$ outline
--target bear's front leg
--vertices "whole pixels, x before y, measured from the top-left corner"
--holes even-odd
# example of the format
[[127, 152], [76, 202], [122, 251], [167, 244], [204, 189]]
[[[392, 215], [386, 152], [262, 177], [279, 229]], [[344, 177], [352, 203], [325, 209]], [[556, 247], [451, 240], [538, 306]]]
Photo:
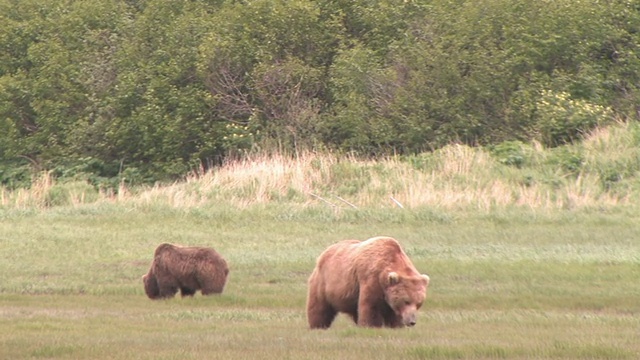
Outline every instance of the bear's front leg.
[[170, 285], [160, 284], [159, 287], [160, 291], [159, 292], [159, 297], [162, 298], [170, 298], [174, 296], [177, 292], [178, 291], [178, 287], [174, 285]]
[[363, 294], [361, 291], [358, 306], [358, 320], [357, 322], [358, 326], [367, 327], [382, 327], [384, 324], [384, 320], [381, 311], [377, 305], [377, 301], [366, 298], [366, 292]]
[[194, 296], [196, 290], [185, 287], [180, 287], [181, 296], [183, 297], [188, 296]]

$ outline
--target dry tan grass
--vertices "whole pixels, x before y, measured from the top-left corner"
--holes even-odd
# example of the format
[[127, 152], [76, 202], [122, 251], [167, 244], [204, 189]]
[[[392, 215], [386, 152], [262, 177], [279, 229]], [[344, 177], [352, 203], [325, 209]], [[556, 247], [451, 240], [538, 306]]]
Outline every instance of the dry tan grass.
[[[401, 206], [407, 208], [426, 206], [437, 208], [459, 209], [468, 208], [484, 210], [514, 205], [535, 208], [570, 208], [600, 205], [612, 206], [628, 200], [599, 193], [597, 179], [590, 175], [581, 176], [563, 187], [555, 190], [541, 184], [529, 186], [516, 185], [499, 178], [491, 179], [491, 169], [493, 165], [487, 155], [457, 149], [444, 158], [440, 169], [428, 172], [421, 172], [393, 158], [377, 162], [350, 159], [350, 168], [369, 169], [376, 166], [386, 169], [383, 175], [375, 171], [368, 171], [369, 180], [365, 187], [349, 196], [341, 194], [336, 190], [343, 181], [349, 181], [354, 179], [339, 179], [331, 167], [341, 160], [331, 155], [308, 154], [291, 160], [281, 156], [249, 159], [230, 164], [203, 174], [191, 174], [185, 181], [167, 185], [158, 185], [133, 192], [122, 185], [116, 195], [104, 192], [100, 194], [98, 201], [103, 202], [127, 203], [140, 206], [162, 203], [179, 208], [195, 207], [211, 202], [221, 202], [240, 207], [269, 203], [285, 196], [291, 190], [305, 197], [301, 205], [314, 203], [361, 207], [388, 207]], [[26, 208], [47, 206], [47, 192], [56, 182], [49, 174], [43, 174], [29, 190], [21, 189], [11, 193], [3, 189], [0, 197], [4, 207]], [[69, 205], [78, 206], [85, 202], [83, 193], [71, 193]]]
[[21, 209], [30, 208], [39, 208], [46, 207], [46, 195], [56, 181], [49, 172], [43, 172], [34, 178], [32, 186], [30, 189], [25, 189], [21, 188], [14, 191], [10, 191], [0, 186], [0, 206]]
[[[492, 208], [513, 206], [546, 209], [560, 208], [607, 207], [631, 203], [629, 196], [610, 193], [604, 190], [597, 172], [583, 171], [575, 177], [558, 176], [563, 182], [552, 184], [537, 180], [523, 185], [521, 171], [501, 164], [484, 149], [452, 144], [429, 155], [431, 168], [419, 169], [396, 157], [374, 161], [323, 153], [307, 152], [294, 157], [279, 155], [254, 155], [205, 172], [192, 173], [182, 181], [173, 184], [131, 189], [121, 184], [117, 192], [100, 192], [94, 201], [130, 204], [136, 206], [162, 204], [178, 208], [189, 208], [211, 203], [222, 203], [238, 207], [275, 202], [283, 202], [304, 206], [314, 205], [340, 207], [376, 208], [399, 207], [409, 208], [428, 207], [450, 209], [487, 210]], [[636, 154], [629, 140], [621, 141], [629, 132], [624, 123], [616, 127], [597, 130], [580, 145], [587, 163], [596, 165], [609, 161], [611, 156], [631, 159]], [[48, 172], [36, 178], [31, 189], [10, 191], [0, 188], [0, 205], [10, 208], [49, 207], [48, 194], [56, 182]], [[86, 194], [69, 191], [69, 205], [78, 206], [87, 202]], [[548, 151], [536, 143], [531, 148], [536, 158], [545, 160]], [[530, 171], [554, 173], [554, 169], [542, 169], [546, 164], [536, 164]]]

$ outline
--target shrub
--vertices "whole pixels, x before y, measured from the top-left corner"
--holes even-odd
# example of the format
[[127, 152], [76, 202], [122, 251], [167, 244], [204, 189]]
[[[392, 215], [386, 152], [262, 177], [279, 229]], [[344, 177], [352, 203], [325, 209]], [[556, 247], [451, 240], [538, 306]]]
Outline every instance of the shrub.
[[528, 150], [524, 143], [517, 141], [506, 141], [497, 145], [489, 147], [491, 155], [499, 162], [505, 165], [514, 166], [520, 169], [527, 162]]
[[572, 147], [561, 147], [552, 149], [551, 153], [547, 160], [548, 164], [555, 166], [560, 170], [571, 175], [577, 175], [583, 167], [584, 163], [584, 156], [579, 149]]
[[539, 134], [539, 140], [544, 144], [550, 146], [556, 146], [572, 142], [581, 139], [584, 135], [598, 126], [605, 124], [611, 119], [613, 114], [611, 108], [591, 103], [585, 100], [573, 99], [567, 92], [556, 92], [548, 90], [543, 90], [537, 105], [537, 118], [536, 127]]

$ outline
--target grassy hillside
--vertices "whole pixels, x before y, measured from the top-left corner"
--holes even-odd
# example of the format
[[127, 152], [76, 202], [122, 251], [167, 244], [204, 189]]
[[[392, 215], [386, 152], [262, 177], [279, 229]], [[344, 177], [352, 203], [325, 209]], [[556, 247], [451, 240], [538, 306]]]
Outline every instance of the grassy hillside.
[[[640, 217], [637, 204], [638, 129], [630, 124], [599, 131], [582, 145], [554, 150], [514, 143], [490, 150], [453, 146], [423, 157], [389, 159], [377, 162], [306, 153], [293, 160], [279, 156], [251, 158], [204, 174], [195, 174], [174, 185], [130, 189], [124, 186], [117, 193], [97, 192], [83, 182], [62, 182], [44, 175], [32, 189], [1, 192], [0, 222], [0, 359], [191, 359], [214, 358], [253, 359], [637, 359], [640, 355], [637, 333], [640, 320]], [[432, 277], [428, 298], [414, 329], [358, 329], [342, 315], [328, 331], [307, 331], [305, 313], [306, 281], [320, 252], [333, 242], [348, 238], [366, 239], [377, 234], [397, 237], [419, 269]], [[161, 242], [214, 246], [232, 267], [228, 285], [221, 296], [151, 301], [144, 296], [141, 277], [148, 269], [153, 249]], [[604, 169], [618, 169], [619, 178], [604, 177]]]
[[137, 207], [166, 206], [177, 208], [190, 208], [223, 204], [236, 208], [244, 208], [254, 205], [272, 205], [306, 209], [328, 208], [339, 211], [346, 208], [361, 209], [401, 208], [435, 212], [456, 210], [485, 211], [493, 209], [518, 208], [547, 210], [558, 209], [608, 209], [635, 205], [640, 194], [640, 126], [636, 123], [623, 123], [597, 130], [582, 143], [556, 148], [545, 148], [536, 143], [507, 142], [491, 148], [473, 148], [461, 145], [452, 145], [431, 153], [408, 157], [397, 157], [371, 161], [329, 154], [304, 153], [297, 156], [269, 155], [252, 156], [206, 172], [194, 172], [178, 183], [151, 187], [128, 188], [124, 177], [118, 190], [98, 191], [81, 178], [56, 180], [48, 173], [38, 174], [31, 189], [11, 190], [0, 188], [0, 209], [35, 209], [57, 206], [79, 206], [85, 204], [118, 204]]

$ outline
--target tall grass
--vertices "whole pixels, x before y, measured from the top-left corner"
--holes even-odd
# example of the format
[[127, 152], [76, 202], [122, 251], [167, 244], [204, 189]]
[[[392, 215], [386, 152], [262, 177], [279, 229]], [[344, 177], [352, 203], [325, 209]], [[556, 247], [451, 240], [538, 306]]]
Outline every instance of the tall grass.
[[160, 203], [178, 208], [189, 208], [209, 204], [225, 204], [241, 208], [259, 204], [286, 204], [294, 206], [323, 206], [338, 210], [345, 208], [416, 208], [486, 210], [503, 207], [517, 207], [535, 209], [609, 208], [621, 205], [634, 205], [640, 192], [640, 125], [623, 123], [596, 130], [581, 143], [548, 150], [537, 144], [515, 144], [504, 151], [499, 147], [491, 149], [451, 145], [433, 152], [415, 156], [368, 160], [328, 153], [302, 153], [294, 157], [281, 155], [252, 155], [206, 172], [194, 172], [174, 184], [134, 188], [127, 188], [123, 183], [117, 191], [98, 191], [82, 181], [57, 181], [48, 173], [38, 174], [31, 188], [12, 191], [0, 187], [0, 205], [4, 208], [43, 208], [62, 205], [75, 206], [90, 203], [122, 203], [134, 206], [147, 206]]

